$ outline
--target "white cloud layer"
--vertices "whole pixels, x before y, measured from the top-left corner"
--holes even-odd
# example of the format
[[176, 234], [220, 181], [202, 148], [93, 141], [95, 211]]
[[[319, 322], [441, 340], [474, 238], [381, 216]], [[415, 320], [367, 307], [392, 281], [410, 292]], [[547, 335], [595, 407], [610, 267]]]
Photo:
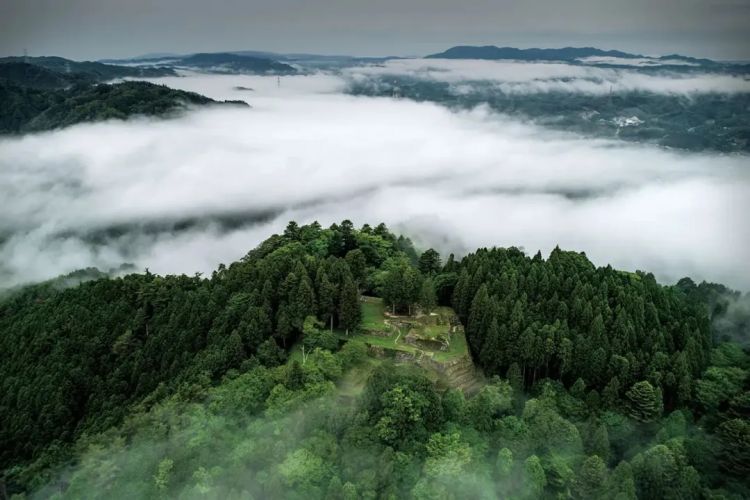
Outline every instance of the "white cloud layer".
[[668, 65], [677, 66], [700, 66], [697, 63], [680, 59], [665, 59], [650, 57], [639, 57], [627, 58], [607, 56], [590, 56], [577, 59], [580, 62], [588, 64], [603, 64], [618, 65], [640, 67], [651, 67]]
[[383, 64], [349, 68], [346, 73], [357, 80], [375, 76], [398, 75], [452, 83], [471, 81], [485, 81], [494, 83], [502, 92], [513, 93], [550, 92], [583, 92], [593, 94], [603, 94], [611, 92], [647, 91], [661, 93], [686, 94], [712, 92], [734, 93], [741, 92], [750, 92], [750, 79], [745, 75], [736, 75], [694, 72], [684, 73], [667, 72], [645, 73], [628, 69], [619, 69], [551, 62], [536, 62], [441, 59], [400, 59], [387, 61]]
[[[203, 75], [159, 80], [172, 86], [199, 91], [216, 98], [247, 99], [252, 109], [216, 108], [196, 110], [179, 119], [159, 121], [145, 120], [80, 125], [60, 131], [0, 140], [0, 234], [7, 235], [0, 245], [0, 287], [42, 279], [90, 265], [106, 269], [128, 261], [161, 273], [210, 272], [218, 263], [234, 261], [291, 219], [329, 223], [350, 217], [356, 224], [384, 222], [423, 243], [447, 251], [466, 251], [481, 246], [522, 246], [529, 252], [549, 252], [555, 245], [585, 252], [596, 264], [652, 271], [665, 282], [687, 275], [750, 289], [750, 275], [746, 268], [750, 233], [744, 218], [750, 208], [750, 180], [746, 156], [682, 154], [639, 145], [581, 138], [521, 124], [483, 109], [455, 113], [434, 104], [343, 95], [344, 79], [321, 75], [277, 78]], [[227, 218], [256, 222], [228, 226]], [[179, 232], [172, 226], [189, 220]], [[234, 90], [238, 85], [254, 91]]]

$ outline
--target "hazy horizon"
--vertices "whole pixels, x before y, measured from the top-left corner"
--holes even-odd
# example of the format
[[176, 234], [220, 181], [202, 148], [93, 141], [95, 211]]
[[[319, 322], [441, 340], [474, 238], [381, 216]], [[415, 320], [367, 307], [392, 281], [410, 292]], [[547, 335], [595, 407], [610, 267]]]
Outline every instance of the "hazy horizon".
[[[129, 261], [158, 273], [210, 272], [221, 262], [233, 262], [291, 220], [327, 224], [347, 218], [358, 224], [384, 222], [426, 247], [463, 254], [482, 246], [519, 246], [546, 254], [556, 246], [587, 253], [596, 264], [653, 271], [663, 283], [673, 283], [685, 275], [749, 289], [750, 276], [742, 271], [748, 235], [736, 216], [748, 209], [746, 156], [672, 151], [649, 145], [602, 139], [536, 126], [482, 107], [456, 112], [434, 103], [347, 95], [349, 83], [393, 75], [425, 76], [419, 60], [396, 61], [381, 65], [354, 66], [336, 74], [323, 72], [285, 77], [280, 87], [275, 76], [185, 74], [151, 81], [221, 99], [247, 99], [253, 108], [196, 110], [172, 120], [137, 119], [88, 124], [0, 141], [0, 179], [7, 208], [0, 218], [0, 228], [15, 234], [0, 249], [2, 280], [11, 283], [44, 279], [92, 265], [105, 270]], [[430, 62], [432, 77], [466, 87], [470, 74], [517, 95], [551, 91], [596, 95], [618, 89], [690, 96], [708, 92], [748, 92], [750, 83], [730, 76], [693, 74], [685, 78], [551, 63], [464, 61]], [[180, 220], [198, 219], [188, 230], [175, 230]], [[106, 235], [111, 227], [127, 227], [125, 234]], [[224, 224], [238, 217], [247, 222], [239, 227]]]
[[[650, 55], [675, 53], [724, 60], [750, 59], [750, 3], [745, 0], [706, 0], [614, 3], [577, 0], [564, 5], [547, 0], [537, 0], [519, 5], [505, 1], [489, 5], [479, 0], [470, 0], [459, 5], [444, 1], [382, 2], [377, 5], [330, 0], [303, 5], [287, 0], [270, 4], [262, 2], [224, 2], [210, 5], [192, 0], [185, 2], [164, 1], [157, 6], [141, 1], [122, 3], [108, 1], [72, 0], [59, 7], [44, 0], [9, 0], [0, 5], [0, 18], [5, 20], [0, 35], [0, 55], [56, 55], [77, 59], [121, 58], [161, 52], [183, 53], [254, 50], [288, 53], [308, 53], [365, 56], [420, 56], [441, 51], [456, 45], [492, 45], [525, 48], [536, 47], [592, 46]], [[567, 19], [564, 28], [557, 21]]]
[[[750, 223], [750, 0], [462, 0], [315, 0], [159, 0], [3, 0], [0, 5], [0, 57], [0, 80], [0, 476], [0, 500], [61, 498], [367, 500], [415, 499], [750, 499]], [[546, 51], [493, 50], [487, 46]]]

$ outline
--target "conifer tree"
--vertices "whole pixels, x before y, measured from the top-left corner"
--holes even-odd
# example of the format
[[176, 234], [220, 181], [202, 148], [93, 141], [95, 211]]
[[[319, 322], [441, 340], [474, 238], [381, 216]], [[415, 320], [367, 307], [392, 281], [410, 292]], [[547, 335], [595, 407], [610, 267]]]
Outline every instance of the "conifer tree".
[[500, 350], [499, 341], [499, 330], [497, 320], [493, 320], [488, 331], [479, 356], [482, 364], [491, 374], [498, 370], [500, 364], [499, 355]]
[[642, 381], [635, 384], [627, 391], [625, 395], [629, 403], [629, 414], [635, 419], [644, 422], [649, 422], [659, 417], [663, 410], [662, 394], [660, 389], [654, 388], [650, 382], [646, 381]]
[[359, 324], [361, 320], [361, 310], [358, 291], [356, 285], [351, 277], [347, 276], [345, 278], [341, 292], [341, 297], [339, 307], [339, 325], [345, 329], [347, 336], [350, 330], [356, 328]]
[[318, 291], [318, 303], [320, 316], [326, 324], [328, 324], [331, 331], [333, 330], [334, 318], [337, 310], [336, 303], [336, 290], [333, 284], [329, 280], [327, 275], [324, 271], [321, 275]]
[[359, 249], [350, 250], [346, 255], [345, 258], [355, 282], [360, 285], [364, 282], [366, 271], [367, 262], [364, 253]]
[[431, 278], [428, 277], [423, 280], [421, 287], [419, 301], [420, 305], [425, 313], [429, 314], [437, 305], [437, 298], [436, 296], [433, 282]]
[[575, 483], [578, 498], [595, 500], [601, 498], [607, 479], [607, 470], [604, 462], [598, 455], [593, 455], [586, 458], [582, 464]]
[[422, 253], [419, 259], [418, 266], [419, 271], [425, 276], [429, 276], [440, 272], [441, 266], [440, 256], [438, 252], [431, 248]]

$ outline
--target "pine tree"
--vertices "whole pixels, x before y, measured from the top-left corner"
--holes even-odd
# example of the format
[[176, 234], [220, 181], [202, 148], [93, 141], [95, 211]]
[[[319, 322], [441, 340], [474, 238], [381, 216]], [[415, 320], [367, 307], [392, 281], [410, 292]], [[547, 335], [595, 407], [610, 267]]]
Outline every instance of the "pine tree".
[[467, 302], [466, 297], [468, 293], [469, 277], [468, 270], [464, 267], [461, 271], [453, 292], [451, 300], [454, 309], [464, 323], [466, 321], [469, 311], [464, 306]]
[[334, 318], [337, 309], [336, 304], [336, 290], [333, 284], [329, 280], [327, 274], [323, 272], [320, 279], [318, 291], [318, 299], [319, 313], [324, 322], [329, 325], [331, 332], [333, 329]]
[[506, 373], [506, 378], [510, 384], [513, 389], [518, 392], [523, 391], [523, 380], [521, 370], [517, 362], [513, 362], [509, 367]]
[[403, 301], [407, 307], [409, 316], [412, 316], [412, 307], [414, 304], [419, 302], [420, 296], [420, 289], [421, 279], [417, 270], [410, 265], [406, 265], [403, 271]]
[[635, 384], [627, 391], [625, 395], [629, 403], [629, 415], [633, 418], [639, 421], [646, 422], [652, 421], [660, 416], [663, 410], [663, 406], [661, 390], [654, 388], [649, 381], [642, 381]]
[[280, 307], [277, 315], [276, 332], [276, 336], [282, 340], [282, 344], [286, 347], [286, 341], [291, 337], [294, 327], [289, 312], [289, 307], [285, 304]]
[[438, 252], [431, 248], [422, 253], [419, 259], [418, 266], [420, 272], [426, 276], [429, 276], [440, 272], [441, 266], [440, 256]]
[[750, 422], [740, 419], [732, 419], [726, 421], [720, 425], [718, 429], [720, 438], [722, 443], [722, 451], [720, 455], [720, 464], [723, 470], [737, 477], [746, 479], [750, 474]]
[[475, 295], [470, 307], [468, 321], [466, 327], [466, 335], [469, 342], [475, 352], [481, 352], [481, 348], [484, 332], [481, 327], [486, 323], [489, 310], [489, 303], [490, 301], [486, 284], [482, 284]]
[[357, 287], [351, 277], [347, 276], [344, 281], [341, 293], [339, 308], [339, 325], [346, 330], [347, 336], [350, 329], [356, 328], [359, 324], [361, 320], [361, 309], [359, 301], [359, 297]]
[[605, 463], [599, 456], [594, 455], [586, 458], [582, 464], [575, 484], [578, 497], [584, 499], [597, 499], [602, 498], [602, 494], [607, 480], [607, 469]]
[[498, 373], [500, 368], [499, 363], [499, 353], [500, 349], [499, 340], [499, 328], [496, 320], [493, 320], [484, 340], [479, 357], [481, 362], [488, 374], [494, 374]]
[[285, 229], [284, 234], [285, 237], [291, 240], [297, 240], [299, 237], [299, 233], [300, 229], [298, 225], [295, 221], [290, 221]]
[[608, 383], [604, 389], [602, 394], [603, 402], [606, 407], [611, 409], [616, 408], [620, 400], [619, 392], [620, 390], [620, 384], [619, 380], [617, 376], [613, 376]]
[[304, 319], [309, 315], [315, 313], [315, 297], [313, 288], [310, 279], [305, 275], [300, 281], [297, 291], [294, 298], [294, 318], [293, 323], [296, 329], [301, 329]]
[[434, 285], [432, 279], [428, 277], [424, 279], [421, 287], [420, 294], [419, 302], [424, 312], [428, 314], [435, 308], [437, 304], [437, 300], [435, 292]]
[[589, 451], [591, 455], [595, 455], [601, 458], [604, 462], [606, 464], [609, 459], [611, 451], [610, 450], [610, 443], [609, 436], [606, 425], [599, 424], [591, 437]]
[[246, 356], [242, 340], [238, 332], [235, 330], [228, 336], [224, 349], [224, 356], [226, 368], [237, 368]]
[[405, 293], [404, 292], [405, 289], [403, 271], [403, 266], [399, 266], [389, 270], [386, 274], [383, 285], [383, 298], [386, 303], [391, 305], [391, 311], [394, 315], [397, 309], [403, 305]]
[[353, 224], [350, 220], [346, 219], [347, 220], [343, 220], [339, 228], [341, 235], [342, 246], [342, 250], [341, 254], [346, 255], [346, 253], [356, 248], [357, 244], [356, 240], [355, 231]]
[[366, 271], [367, 262], [364, 253], [359, 249], [350, 250], [346, 255], [345, 259], [356, 283], [360, 285], [364, 282]]

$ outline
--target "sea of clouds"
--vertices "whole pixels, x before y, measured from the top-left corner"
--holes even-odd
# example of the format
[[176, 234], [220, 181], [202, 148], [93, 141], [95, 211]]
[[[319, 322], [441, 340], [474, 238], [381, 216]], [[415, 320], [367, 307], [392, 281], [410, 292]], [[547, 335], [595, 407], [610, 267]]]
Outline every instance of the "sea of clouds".
[[[435, 104], [388, 98], [354, 97], [344, 93], [350, 80], [394, 67], [405, 73], [418, 63], [396, 61], [380, 66], [353, 68], [342, 74], [317, 74], [283, 77], [193, 74], [154, 80], [172, 87], [200, 92], [216, 99], [245, 99], [252, 108], [216, 107], [196, 109], [174, 120], [138, 119], [79, 125], [58, 131], [0, 139], [0, 288], [40, 280], [92, 265], [104, 270], [129, 262], [157, 273], [211, 272], [219, 263], [234, 261], [292, 219], [304, 223], [316, 220], [325, 225], [348, 218], [358, 225], [384, 223], [412, 237], [420, 246], [461, 253], [483, 246], [517, 246], [546, 254], [555, 246], [584, 252], [598, 265], [652, 271], [665, 283], [687, 275], [749, 289], [750, 273], [747, 269], [750, 228], [744, 219], [750, 208], [750, 173], [747, 156], [682, 153], [649, 146], [579, 137], [517, 122], [482, 107], [458, 113]], [[494, 75], [498, 70], [494, 63], [447, 63], [447, 77]], [[514, 68], [505, 75], [520, 84], [533, 84], [540, 65], [528, 64], [522, 76]], [[542, 73], [588, 72], [602, 69], [546, 64]], [[684, 83], [664, 77], [655, 88], [683, 88]], [[724, 91], [747, 88], [733, 81]]]
[[503, 92], [521, 94], [543, 92], [581, 92], [589, 94], [606, 94], [612, 92], [650, 92], [666, 94], [688, 94], [711, 92], [733, 93], [750, 91], [750, 80], [747, 75], [737, 75], [696, 71], [678, 72], [667, 70], [643, 72], [634, 69], [612, 68], [569, 64], [562, 62], [526, 62], [507, 60], [496, 61], [447, 59], [393, 59], [383, 63], [347, 68], [345, 74], [356, 81], [377, 76], [409, 76], [422, 79], [457, 84], [468, 82], [489, 82]]

